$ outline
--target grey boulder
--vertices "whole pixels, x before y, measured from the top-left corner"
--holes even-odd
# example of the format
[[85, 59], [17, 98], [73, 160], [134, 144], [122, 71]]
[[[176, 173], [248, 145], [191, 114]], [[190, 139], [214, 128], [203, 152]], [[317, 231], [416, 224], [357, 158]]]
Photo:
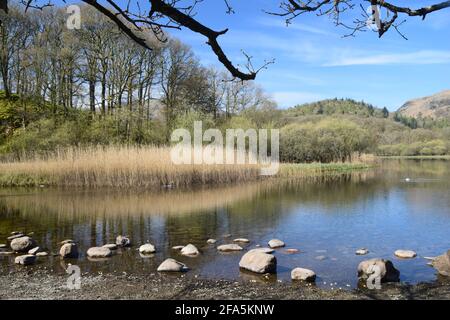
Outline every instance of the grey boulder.
[[142, 244], [139, 248], [139, 251], [140, 253], [145, 255], [146, 254], [151, 254], [156, 252], [156, 249], [154, 245], [148, 243], [143, 245]]
[[131, 246], [131, 241], [128, 237], [120, 235], [116, 237], [116, 244], [119, 246], [126, 247]]
[[400, 258], [407, 259], [413, 258], [417, 256], [416, 252], [415, 252], [411, 250], [397, 250], [394, 252], [395, 256], [396, 256]]
[[36, 261], [36, 256], [34, 255], [20, 255], [22, 256], [17, 256], [15, 259], [15, 263], [17, 264], [26, 265], [30, 265], [35, 263]]
[[36, 242], [31, 238], [27, 236], [21, 236], [23, 237], [16, 238], [11, 241], [10, 246], [13, 251], [18, 252], [27, 252], [31, 249], [35, 247], [36, 247]]
[[90, 247], [87, 252], [87, 256], [91, 258], [106, 258], [111, 256], [112, 255], [112, 251], [110, 249], [103, 247]]
[[355, 254], [358, 255], [365, 255], [369, 253], [369, 250], [365, 248], [361, 248], [361, 249], [356, 250]]
[[447, 251], [447, 252], [437, 257], [435, 257], [431, 263], [432, 266], [437, 270], [440, 275], [445, 276], [450, 276], [450, 250]]
[[78, 251], [78, 247], [75, 243], [71, 242], [67, 242], [69, 243], [66, 243], [61, 246], [59, 254], [60, 254], [61, 258], [65, 258], [63, 259], [70, 258], [74, 259], [78, 258], [79, 253]]
[[187, 256], [195, 256], [200, 254], [199, 250], [193, 245], [191, 244], [189, 244], [187, 245], [181, 249], [181, 254]]
[[298, 280], [310, 282], [314, 282], [316, 278], [316, 276], [315, 272], [309, 269], [303, 268], [296, 268], [291, 271], [291, 279], [294, 280]]
[[239, 263], [239, 267], [246, 270], [256, 273], [262, 274], [269, 273], [276, 273], [277, 262], [276, 257], [270, 254], [264, 253], [257, 249], [250, 251], [243, 255]]
[[366, 279], [370, 277], [378, 268], [381, 279], [381, 282], [398, 282], [399, 280], [400, 272], [396, 269], [391, 261], [379, 258], [373, 258], [375, 259], [366, 260], [361, 262], [358, 267], [358, 277], [361, 279]]
[[168, 258], [161, 263], [157, 269], [158, 272], [182, 272], [187, 270], [187, 269], [186, 265], [171, 258]]

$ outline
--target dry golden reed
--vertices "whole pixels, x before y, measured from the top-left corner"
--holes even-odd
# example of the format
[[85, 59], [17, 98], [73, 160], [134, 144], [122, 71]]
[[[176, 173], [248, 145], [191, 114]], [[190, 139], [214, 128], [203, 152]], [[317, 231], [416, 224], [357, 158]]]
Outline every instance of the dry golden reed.
[[[210, 165], [206, 164], [176, 165], [170, 160], [170, 147], [106, 146], [93, 146], [91, 147], [61, 149], [47, 156], [35, 155], [24, 157], [19, 161], [12, 161], [0, 162], [0, 186], [34, 186], [83, 187], [147, 188], [176, 187], [187, 187], [196, 185], [225, 184], [252, 181], [262, 179], [259, 166], [247, 164], [231, 165]], [[312, 177], [327, 174], [335, 174], [356, 169], [364, 169], [370, 166], [365, 163], [374, 160], [367, 156], [356, 159], [351, 163], [337, 163], [323, 164], [319, 163], [301, 164], [281, 164], [276, 178], [295, 178]]]
[[253, 180], [257, 179], [259, 175], [259, 167], [254, 165], [174, 165], [170, 158], [170, 148], [164, 147], [110, 146], [97, 146], [95, 147], [62, 149], [47, 157], [35, 155], [21, 161], [0, 163], [1, 185], [20, 186], [50, 185], [61, 186], [88, 187], [141, 187], [150, 188], [165, 186], [179, 187], [200, 184], [219, 184]]

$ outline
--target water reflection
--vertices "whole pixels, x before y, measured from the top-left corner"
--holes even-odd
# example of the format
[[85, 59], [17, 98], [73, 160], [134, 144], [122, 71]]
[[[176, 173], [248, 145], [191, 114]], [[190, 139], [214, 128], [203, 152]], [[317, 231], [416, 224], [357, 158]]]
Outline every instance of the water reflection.
[[[300, 266], [314, 269], [318, 275], [318, 285], [327, 287], [330, 281], [344, 287], [356, 285], [355, 269], [360, 260], [377, 256], [393, 259], [392, 252], [398, 248], [415, 249], [421, 257], [439, 254], [450, 247], [448, 231], [450, 224], [450, 161], [413, 161], [388, 160], [376, 169], [335, 177], [331, 176], [307, 180], [272, 180], [251, 184], [217, 188], [203, 188], [189, 191], [173, 190], [157, 193], [140, 191], [84, 190], [17, 189], [0, 190], [0, 239], [4, 239], [14, 230], [35, 233], [34, 238], [44, 247], [53, 252], [57, 252], [61, 240], [71, 238], [78, 242], [83, 254], [75, 263], [81, 266], [83, 272], [129, 272], [144, 274], [155, 272], [157, 265], [169, 256], [188, 264], [192, 271], [187, 275], [263, 281], [288, 280], [290, 269]], [[253, 248], [257, 244], [264, 245], [273, 237], [282, 238], [289, 247], [300, 249], [301, 253], [293, 255], [286, 254], [281, 250], [276, 253], [279, 266], [277, 275], [268, 279], [239, 271], [237, 266], [242, 253], [219, 254], [214, 246], [206, 244], [208, 238], [218, 238], [217, 246], [238, 237], [245, 237], [252, 240], [245, 248]], [[100, 261], [89, 261], [83, 253], [90, 247], [113, 242], [117, 234], [129, 234], [135, 247], [119, 250], [112, 258]], [[410, 261], [393, 261], [402, 273], [402, 280], [413, 282], [435, 279], [434, 271], [420, 257]], [[193, 242], [203, 253], [197, 258], [182, 257], [171, 247]], [[146, 241], [156, 244], [158, 252], [150, 257], [141, 257], [135, 248]], [[56, 272], [63, 272], [65, 263], [55, 257], [39, 258], [39, 263], [54, 268]], [[370, 248], [370, 255], [363, 257], [355, 256], [354, 251], [361, 247]], [[13, 257], [0, 257], [0, 263], [14, 270]], [[223, 237], [229, 233], [232, 237]]]

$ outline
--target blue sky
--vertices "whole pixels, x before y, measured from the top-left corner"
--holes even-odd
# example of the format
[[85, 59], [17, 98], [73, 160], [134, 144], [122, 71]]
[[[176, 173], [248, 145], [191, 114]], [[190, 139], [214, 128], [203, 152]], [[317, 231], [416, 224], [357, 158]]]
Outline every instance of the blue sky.
[[[377, 106], [395, 110], [409, 99], [429, 95], [450, 88], [450, 9], [431, 14], [423, 21], [419, 18], [409, 18], [401, 30], [410, 40], [404, 40], [393, 29], [380, 39], [372, 32], [359, 33], [357, 37], [342, 38], [347, 31], [337, 27], [326, 17], [318, 17], [314, 15], [303, 15], [296, 19], [292, 25], [286, 27], [283, 18], [267, 15], [263, 10], [276, 10], [278, 1], [274, 0], [230, 0], [236, 14], [228, 15], [222, 0], [206, 0], [197, 10], [197, 19], [203, 23], [218, 30], [229, 28], [229, 32], [219, 40], [224, 49], [234, 63], [243, 63], [244, 59], [241, 50], [253, 56], [255, 65], [260, 65], [267, 59], [276, 58], [275, 63], [258, 75], [256, 82], [260, 85], [284, 108], [300, 103], [315, 101], [321, 99], [339, 97], [347, 97], [372, 103]], [[219, 65], [206, 43], [204, 38], [187, 30], [173, 32], [173, 34], [192, 47], [204, 65]], [[437, 1], [412, 1], [417, 6], [433, 3]]]

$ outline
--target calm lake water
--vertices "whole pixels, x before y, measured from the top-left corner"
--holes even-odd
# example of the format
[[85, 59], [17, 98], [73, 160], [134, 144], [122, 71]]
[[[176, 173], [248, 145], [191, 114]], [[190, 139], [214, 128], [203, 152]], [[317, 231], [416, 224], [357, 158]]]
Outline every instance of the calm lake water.
[[[127, 191], [98, 190], [94, 191], [37, 189], [0, 189], [0, 243], [5, 243], [11, 231], [33, 232], [38, 243], [52, 252], [58, 252], [60, 240], [72, 239], [78, 242], [82, 254], [78, 260], [64, 261], [52, 256], [39, 258], [37, 265], [28, 268], [48, 268], [63, 274], [68, 262], [79, 265], [83, 272], [125, 272], [140, 275], [154, 273], [158, 265], [167, 257], [172, 257], [187, 264], [191, 270], [185, 276], [199, 276], [203, 278], [222, 278], [235, 280], [290, 281], [290, 270], [296, 267], [312, 268], [318, 275], [317, 286], [330, 287], [330, 282], [337, 283], [336, 287], [351, 288], [357, 285], [356, 269], [360, 261], [375, 257], [389, 258], [400, 271], [402, 281], [411, 283], [436, 280], [436, 274], [423, 257], [440, 255], [450, 248], [450, 160], [386, 160], [376, 169], [333, 178], [323, 178], [316, 181], [292, 181], [266, 182], [222, 188], [208, 188], [192, 191], [170, 190], [158, 193]], [[254, 248], [258, 244], [265, 246], [270, 239], [279, 238], [285, 241], [287, 246], [275, 252], [278, 262], [278, 273], [270, 279], [240, 271], [237, 265], [243, 252], [224, 254], [218, 253], [214, 246], [228, 243], [239, 236], [252, 240], [244, 249]], [[104, 261], [91, 261], [84, 256], [87, 248], [113, 242], [118, 234], [130, 235], [134, 246], [129, 249], [120, 250], [111, 258]], [[203, 254], [194, 258], [184, 257], [170, 247], [188, 243], [196, 245]], [[150, 257], [141, 257], [136, 248], [148, 241], [156, 245], [158, 252]], [[418, 252], [418, 258], [403, 260], [393, 257], [395, 249], [410, 249]], [[0, 256], [0, 264], [11, 271], [24, 267], [14, 265], [12, 256]], [[368, 248], [371, 252], [365, 256], [355, 256], [355, 250], [362, 247]], [[296, 254], [285, 254], [285, 248], [295, 248], [301, 251]], [[206, 245], [208, 238], [218, 239], [216, 245]]]

